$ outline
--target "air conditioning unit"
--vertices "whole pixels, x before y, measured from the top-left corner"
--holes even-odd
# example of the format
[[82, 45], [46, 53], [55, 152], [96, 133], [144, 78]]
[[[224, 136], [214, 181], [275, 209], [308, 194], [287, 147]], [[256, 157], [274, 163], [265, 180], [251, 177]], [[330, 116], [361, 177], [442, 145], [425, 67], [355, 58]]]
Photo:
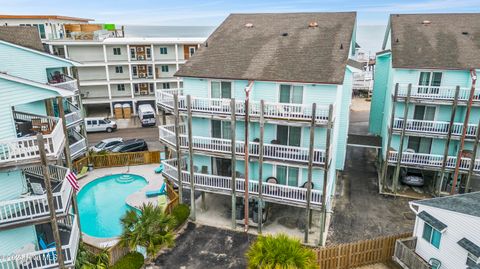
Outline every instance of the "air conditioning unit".
[[144, 73], [140, 73], [139, 76], [141, 78], [146, 78], [146, 74]]
[[143, 52], [144, 50], [144, 48], [142, 47], [137, 47], [137, 52]]
[[143, 65], [141, 65], [137, 67], [139, 68], [137, 69], [141, 70], [145, 70], [146, 67]]
[[145, 56], [141, 55], [139, 55], [138, 58], [138, 60], [145, 60]]

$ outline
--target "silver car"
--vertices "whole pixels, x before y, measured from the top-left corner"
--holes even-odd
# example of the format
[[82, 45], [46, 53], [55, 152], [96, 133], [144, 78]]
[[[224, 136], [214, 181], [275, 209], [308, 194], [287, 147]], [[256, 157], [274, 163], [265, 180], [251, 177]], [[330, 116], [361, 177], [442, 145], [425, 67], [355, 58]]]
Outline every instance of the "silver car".
[[116, 146], [123, 142], [123, 138], [110, 138], [102, 140], [95, 145], [91, 147], [90, 148], [91, 151], [95, 152], [99, 152], [105, 150], [110, 150]]
[[416, 169], [408, 169], [406, 173], [403, 176], [402, 174], [401, 182], [406, 185], [418, 187], [422, 187], [425, 184], [423, 175], [421, 171]]

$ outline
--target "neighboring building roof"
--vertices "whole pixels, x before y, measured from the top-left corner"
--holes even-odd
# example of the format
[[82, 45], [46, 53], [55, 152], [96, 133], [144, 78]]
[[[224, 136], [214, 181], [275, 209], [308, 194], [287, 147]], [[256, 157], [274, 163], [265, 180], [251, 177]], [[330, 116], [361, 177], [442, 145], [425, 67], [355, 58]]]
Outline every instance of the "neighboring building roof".
[[38, 31], [37, 27], [19, 26], [0, 26], [0, 40], [15, 44], [20, 46], [44, 52], [44, 47], [41, 41]]
[[0, 72], [0, 79], [3, 79], [32, 86], [35, 87], [44, 89], [56, 92], [61, 96], [64, 97], [70, 97], [74, 95], [71, 91], [60, 88], [46, 84], [44, 84], [34, 81], [15, 76], [10, 75], [3, 73]]
[[463, 238], [457, 242], [460, 246], [469, 252], [477, 257], [480, 257], [480, 246], [477, 245], [468, 239], [467, 238]]
[[[330, 84], [342, 84], [344, 77], [347, 61], [350, 54], [352, 37], [356, 19], [356, 12], [340, 12], [336, 13], [299, 13], [231, 14], [212, 34], [195, 54], [175, 75], [182, 77], [198, 77], [209, 78], [313, 83]], [[309, 27], [310, 23], [318, 26]]]
[[465, 13], [463, 14], [393, 14], [390, 16], [391, 34], [392, 62], [393, 68], [412, 68], [453, 69], [467, 69], [480, 67], [480, 13]]
[[53, 15], [1, 15], [0, 13], [0, 19], [39, 19], [60, 20], [65, 20], [74, 21], [85, 22], [94, 21], [93, 19], [74, 17], [65, 16]]
[[122, 38], [114, 37], [110, 37], [103, 40], [78, 40], [64, 39], [50, 40], [46, 42], [47, 44], [58, 45], [99, 45], [103, 44], [112, 45], [128, 45], [163, 44], [172, 44], [170, 45], [179, 44], [191, 44], [195, 45], [204, 42], [207, 38], [197, 37], [185, 37], [187, 38], [179, 37], [173, 37], [169, 38], [163, 37], [157, 37], [159, 38], [151, 37], [144, 38], [136, 37], [128, 37]]
[[363, 62], [360, 62], [352, 59], [348, 59], [347, 61], [347, 65], [348, 65], [355, 68], [363, 71], [365, 66], [366, 66], [367, 63]]
[[439, 231], [442, 231], [447, 228], [447, 225], [442, 222], [425, 211], [422, 211], [416, 215], [434, 228]]
[[413, 201], [412, 204], [424, 205], [461, 213], [478, 217], [480, 217], [480, 192], [473, 192], [475, 193], [462, 194], [451, 196], [441, 197], [417, 201]]

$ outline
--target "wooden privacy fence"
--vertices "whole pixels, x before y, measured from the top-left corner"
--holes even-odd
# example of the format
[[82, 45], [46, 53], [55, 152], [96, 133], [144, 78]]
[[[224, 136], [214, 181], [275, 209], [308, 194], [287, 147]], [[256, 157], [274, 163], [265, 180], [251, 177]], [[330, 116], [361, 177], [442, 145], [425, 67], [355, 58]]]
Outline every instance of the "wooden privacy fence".
[[112, 153], [106, 154], [96, 155], [85, 157], [79, 159], [73, 163], [73, 167], [79, 172], [85, 165], [92, 164], [94, 168], [102, 168], [123, 166], [134, 165], [139, 165], [156, 163], [160, 163], [160, 151], [145, 151], [143, 152], [119, 153]]
[[169, 201], [169, 202], [165, 210], [166, 213], [171, 214], [173, 210], [179, 203], [179, 197], [177, 193], [175, 191], [170, 183], [167, 183], [167, 193]]
[[[119, 260], [131, 251], [127, 248], [122, 246], [121, 245], [120, 243], [116, 243], [116, 244], [112, 246], [107, 248], [107, 252], [109, 256], [109, 266], [113, 265]], [[102, 249], [84, 242], [83, 241], [83, 246], [89, 251], [96, 255], [97, 254], [101, 253], [103, 251]]]
[[359, 241], [350, 243], [331, 246], [318, 249], [317, 254], [318, 262], [321, 269], [346, 269], [363, 266], [376, 263], [391, 261], [394, 251], [396, 239], [400, 239], [410, 237], [412, 233], [404, 233], [406, 234], [401, 234], [376, 238], [375, 239]]

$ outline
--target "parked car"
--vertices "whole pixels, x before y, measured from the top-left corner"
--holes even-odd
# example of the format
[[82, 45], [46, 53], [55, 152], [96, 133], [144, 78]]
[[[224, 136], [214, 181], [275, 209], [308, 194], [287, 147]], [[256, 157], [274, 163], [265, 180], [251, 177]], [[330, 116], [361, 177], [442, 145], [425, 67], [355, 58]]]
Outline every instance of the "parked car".
[[99, 142], [95, 145], [91, 147], [90, 148], [91, 151], [95, 152], [99, 152], [105, 150], [110, 150], [116, 146], [123, 142], [123, 138], [118, 138], [112, 138], [104, 139]]
[[114, 147], [111, 151], [111, 152], [116, 153], [135, 152], [144, 151], [148, 151], [148, 147], [147, 144], [144, 139], [130, 139], [132, 140], [127, 140], [120, 144]]
[[401, 182], [406, 185], [418, 187], [420, 187], [424, 186], [424, 178], [422, 173], [421, 170], [413, 169], [409, 169], [404, 173], [402, 173]]
[[117, 129], [117, 125], [115, 121], [112, 121], [106, 118], [98, 117], [94, 118], [85, 118], [86, 131], [89, 132], [106, 132], [110, 133]]
[[156, 123], [155, 115], [155, 111], [154, 110], [150, 104], [143, 104], [138, 106], [138, 115], [141, 122], [142, 127], [150, 126], [154, 126]]

